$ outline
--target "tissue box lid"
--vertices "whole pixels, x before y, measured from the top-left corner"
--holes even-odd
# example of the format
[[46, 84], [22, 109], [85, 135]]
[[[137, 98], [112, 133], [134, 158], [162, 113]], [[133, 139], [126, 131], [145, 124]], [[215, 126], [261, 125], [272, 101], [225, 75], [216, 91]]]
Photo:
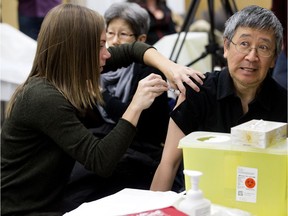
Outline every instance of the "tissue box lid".
[[241, 145], [254, 147], [261, 148], [266, 148], [276, 144], [283, 141], [287, 138], [287, 123], [262, 120], [256, 120], [254, 119], [231, 128], [231, 135], [232, 143], [236, 145]]
[[247, 130], [251, 131], [260, 132], [266, 133], [277, 129], [283, 127], [287, 126], [287, 123], [280, 122], [276, 122], [263, 120], [258, 120], [254, 119], [247, 122], [243, 123], [231, 128], [231, 130], [234, 129], [243, 130]]
[[231, 151], [255, 152], [259, 153], [278, 154], [284, 155], [287, 154], [288, 150], [288, 138], [285, 140], [267, 148], [263, 149], [249, 146], [233, 145], [232, 142], [231, 138], [231, 134], [227, 133], [223, 133], [203, 131], [197, 131], [189, 134], [180, 140], [178, 147], [183, 149], [188, 148], [195, 148], [220, 150]]

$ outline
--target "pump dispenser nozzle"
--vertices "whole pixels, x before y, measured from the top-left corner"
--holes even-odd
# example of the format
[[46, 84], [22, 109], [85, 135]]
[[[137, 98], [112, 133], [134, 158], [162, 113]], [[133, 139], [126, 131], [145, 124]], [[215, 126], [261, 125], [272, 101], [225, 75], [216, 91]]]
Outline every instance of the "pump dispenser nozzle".
[[190, 177], [191, 185], [192, 190], [197, 191], [199, 188], [199, 179], [201, 175], [202, 177], [202, 172], [191, 170], [185, 170], [182, 172], [186, 175]]
[[201, 175], [202, 177], [202, 172], [198, 171], [190, 170], [184, 170], [183, 173], [188, 176], [190, 177], [191, 185], [191, 189], [187, 191], [187, 193], [185, 199], [179, 203], [179, 209], [190, 216], [210, 216], [210, 210], [211, 202], [208, 200], [203, 198], [203, 194], [201, 190], [199, 188], [199, 180]]

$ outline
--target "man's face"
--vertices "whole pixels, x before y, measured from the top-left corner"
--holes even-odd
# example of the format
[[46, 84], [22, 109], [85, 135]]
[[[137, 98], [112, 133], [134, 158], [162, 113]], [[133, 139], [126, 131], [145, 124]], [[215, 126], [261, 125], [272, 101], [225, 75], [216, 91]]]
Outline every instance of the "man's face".
[[[258, 30], [246, 27], [238, 27], [233, 38], [229, 47], [228, 45], [230, 40], [226, 39], [224, 41], [224, 56], [227, 60], [229, 71], [232, 78], [236, 86], [248, 87], [258, 87], [262, 82], [265, 78], [269, 70], [269, 68], [274, 67], [275, 61], [275, 37], [272, 31]], [[267, 49], [270, 50], [271, 55], [267, 57], [268, 56], [263, 56]], [[241, 52], [241, 48], [249, 48], [246, 54]]]

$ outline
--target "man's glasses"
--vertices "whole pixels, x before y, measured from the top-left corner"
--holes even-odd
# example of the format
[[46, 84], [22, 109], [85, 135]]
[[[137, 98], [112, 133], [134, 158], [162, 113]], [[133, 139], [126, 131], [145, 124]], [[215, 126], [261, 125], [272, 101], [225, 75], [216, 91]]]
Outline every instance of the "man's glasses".
[[273, 53], [271, 49], [266, 45], [260, 45], [257, 47], [251, 47], [251, 44], [249, 42], [245, 41], [239, 42], [240, 43], [235, 43], [231, 40], [229, 39], [239, 53], [246, 54], [246, 55], [250, 53], [252, 49], [256, 49], [258, 55], [262, 57], [270, 57], [272, 54]]
[[121, 40], [126, 40], [130, 38], [131, 37], [135, 36], [135, 34], [128, 34], [124, 32], [121, 32], [116, 34], [116, 33], [111, 31], [107, 31], [106, 34], [107, 39], [111, 39], [115, 37], [117, 34], [117, 37]]

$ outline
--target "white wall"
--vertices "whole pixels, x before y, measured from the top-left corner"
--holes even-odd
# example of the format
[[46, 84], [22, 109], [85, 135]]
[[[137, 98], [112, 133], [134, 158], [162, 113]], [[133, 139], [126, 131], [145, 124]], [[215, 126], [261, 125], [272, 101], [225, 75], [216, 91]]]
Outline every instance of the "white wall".
[[117, 2], [121, 2], [126, 0], [86, 0], [87, 7], [88, 7], [95, 10], [101, 14], [103, 15], [106, 10], [112, 3]]
[[183, 0], [166, 0], [167, 2], [168, 7], [174, 12], [181, 15], [185, 14], [185, 1]]
[[[103, 15], [105, 11], [112, 3], [117, 2], [122, 2], [126, 0], [86, 0], [86, 6], [97, 11], [98, 12]], [[185, 2], [184, 0], [167, 0], [167, 5], [168, 5], [170, 9], [179, 14], [184, 14]]]

